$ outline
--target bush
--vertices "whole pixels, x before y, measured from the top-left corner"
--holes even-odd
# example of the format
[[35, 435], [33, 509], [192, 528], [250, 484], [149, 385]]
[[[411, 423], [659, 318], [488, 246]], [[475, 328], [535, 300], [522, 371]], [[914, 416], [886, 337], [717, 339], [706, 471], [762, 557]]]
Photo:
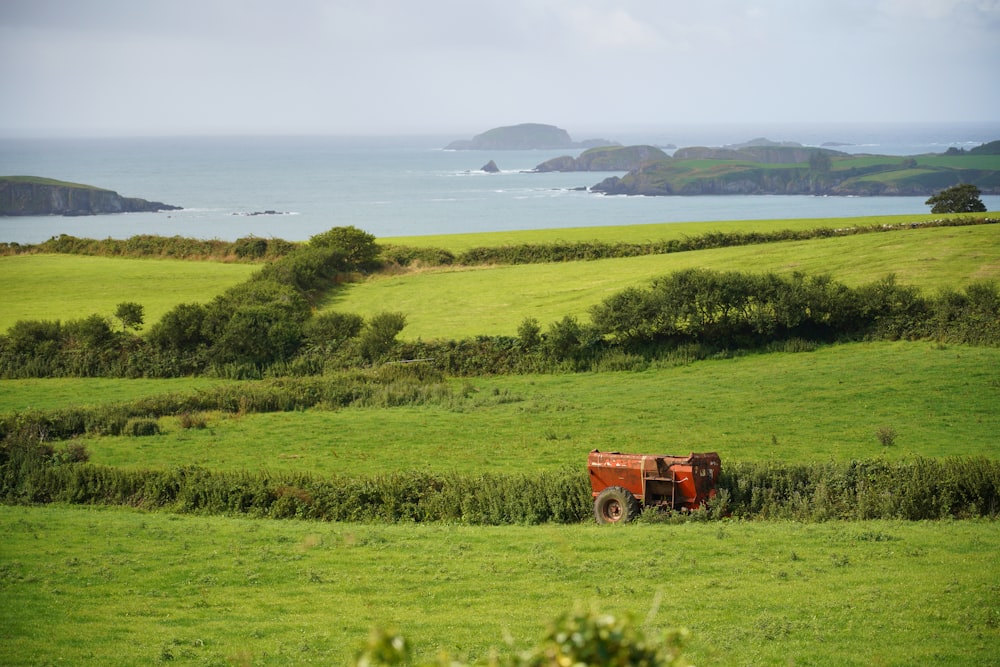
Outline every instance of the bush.
[[159, 435], [161, 431], [158, 423], [155, 419], [143, 418], [131, 418], [126, 422], [122, 432], [123, 435], [135, 437], [144, 437], [148, 436]]
[[202, 413], [192, 413], [185, 410], [178, 418], [178, 424], [181, 429], [187, 430], [192, 428], [199, 430], [207, 428], [207, 419]]
[[332, 249], [341, 254], [344, 260], [344, 268], [348, 270], [366, 270], [377, 268], [378, 264], [377, 260], [380, 250], [373, 235], [352, 226], [335, 227], [325, 232], [315, 235], [310, 238], [309, 244], [314, 247]]
[[[685, 630], [671, 629], [650, 637], [630, 617], [618, 618], [592, 610], [564, 614], [553, 621], [537, 646], [523, 654], [491, 659], [490, 665], [511, 667], [682, 667], [689, 665], [682, 652], [689, 633]], [[354, 667], [411, 664], [412, 648], [409, 641], [400, 634], [374, 630], [365, 646], [356, 655], [353, 663]], [[438, 664], [453, 667], [463, 667], [461, 663], [442, 655]]]

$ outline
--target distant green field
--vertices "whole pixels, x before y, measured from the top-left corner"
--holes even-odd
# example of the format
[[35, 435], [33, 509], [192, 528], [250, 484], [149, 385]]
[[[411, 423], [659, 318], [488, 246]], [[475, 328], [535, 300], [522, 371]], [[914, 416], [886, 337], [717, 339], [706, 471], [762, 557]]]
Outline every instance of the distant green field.
[[487, 659], [493, 650], [508, 654], [536, 645], [550, 619], [580, 607], [634, 618], [652, 631], [682, 626], [691, 632], [686, 654], [695, 664], [726, 666], [797, 664], [836, 667], [927, 665], [995, 665], [1000, 654], [1000, 533], [995, 522], [695, 523], [681, 525], [468, 527], [444, 525], [367, 525], [148, 514], [128, 509], [0, 506], [1, 663], [13, 665], [256, 665], [346, 665], [374, 626], [397, 629], [411, 640], [420, 663], [434, 663], [443, 651], [461, 660]]
[[[409, 315], [403, 338], [457, 337], [487, 333], [512, 334], [523, 317], [535, 317], [544, 324], [569, 314], [585, 316], [587, 309], [610, 293], [670, 271], [689, 266], [825, 271], [848, 283], [874, 279], [896, 271], [901, 281], [933, 288], [942, 285], [960, 287], [971, 279], [1000, 277], [1000, 233], [992, 226], [921, 230], [888, 234], [626, 259], [462, 271], [446, 270], [379, 278], [338, 291], [325, 307], [365, 314], [397, 309]], [[21, 319], [77, 319], [96, 313], [111, 317], [118, 302], [134, 301], [144, 305], [147, 327], [180, 302], [206, 302], [259, 269], [256, 265], [180, 260], [129, 259], [67, 255], [22, 255], [0, 257], [0, 289], [4, 295], [4, 308], [0, 310], [0, 333]], [[644, 242], [695, 236], [715, 231], [768, 231], [887, 224], [933, 219], [940, 216], [921, 215], [841, 219], [716, 222], [559, 229], [383, 239], [387, 243], [440, 247], [457, 251], [479, 246], [562, 241]]]
[[[442, 248], [456, 253], [476, 247], [489, 247], [530, 243], [577, 242], [640, 243], [692, 237], [713, 232], [772, 232], [784, 230], [806, 230], [830, 228], [863, 227], [887, 224], [900, 224], [940, 219], [940, 215], [923, 214], [907, 215], [874, 216], [847, 218], [824, 218], [665, 223], [620, 226], [578, 227], [459, 234], [394, 237], [379, 239], [379, 243]], [[986, 217], [992, 214], [973, 214], [972, 217]]]
[[[947, 347], [926, 343], [881, 343], [832, 346], [809, 353], [755, 355], [641, 372], [500, 377], [453, 381], [456, 397], [451, 403], [378, 409], [358, 408], [240, 416], [209, 415], [208, 429], [181, 430], [173, 418], [161, 419], [164, 434], [152, 437], [104, 437], [83, 439], [95, 463], [132, 468], [161, 468], [194, 464], [217, 470], [271, 470], [354, 476], [418, 470], [434, 473], [529, 472], [580, 466], [591, 449], [687, 454], [692, 451], [719, 451], [724, 461], [770, 458], [784, 462], [846, 461], [884, 456], [892, 460], [913, 456], [1000, 456], [1000, 410], [1000, 349]], [[886, 447], [877, 442], [876, 430], [886, 425], [898, 433], [894, 446]], [[98, 401], [99, 395], [82, 380], [76, 385], [80, 402]], [[471, 390], [467, 399], [461, 397], [463, 385]]]
[[898, 281], [933, 292], [942, 288], [961, 288], [972, 280], [1000, 279], [1000, 226], [986, 226], [920, 229], [844, 237], [587, 262], [433, 270], [396, 276], [376, 276], [364, 282], [347, 285], [333, 295], [324, 308], [367, 315], [394, 310], [407, 315], [407, 325], [400, 337], [406, 339], [459, 338], [484, 334], [514, 335], [523, 319], [533, 316], [544, 326], [569, 314], [586, 320], [589, 308], [626, 287], [647, 284], [652, 278], [685, 268], [698, 267], [722, 270], [829, 273], [837, 280], [854, 286], [896, 274]]
[[0, 257], [0, 291], [3, 295], [3, 307], [0, 311], [0, 332], [5, 332], [18, 320], [66, 320], [83, 318], [95, 313], [111, 317], [118, 303], [132, 301], [143, 305], [147, 327], [178, 303], [189, 302], [207, 302], [227, 288], [244, 280], [260, 267], [249, 264], [169, 260], [112, 258], [70, 255], [18, 255]]

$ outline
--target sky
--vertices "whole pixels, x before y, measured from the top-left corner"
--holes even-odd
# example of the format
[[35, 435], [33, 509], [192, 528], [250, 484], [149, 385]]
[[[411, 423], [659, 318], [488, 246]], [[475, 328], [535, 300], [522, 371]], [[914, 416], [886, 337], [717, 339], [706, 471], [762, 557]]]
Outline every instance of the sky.
[[1000, 0], [280, 0], [0, 0], [0, 137], [251, 134], [332, 135], [447, 134], [462, 138], [498, 126], [527, 122], [553, 123], [578, 135], [607, 128], [646, 128], [681, 124], [782, 123], [887, 123], [975, 122], [1000, 120]]

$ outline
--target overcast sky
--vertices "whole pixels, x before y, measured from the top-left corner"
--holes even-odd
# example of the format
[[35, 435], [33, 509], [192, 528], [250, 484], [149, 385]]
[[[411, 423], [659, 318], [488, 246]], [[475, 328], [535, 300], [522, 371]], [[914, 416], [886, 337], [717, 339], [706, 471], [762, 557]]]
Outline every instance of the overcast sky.
[[1, 136], [181, 134], [451, 134], [465, 137], [495, 126], [527, 122], [553, 123], [578, 134], [591, 130], [701, 123], [997, 121], [1000, 117], [1000, 0], [280, 0], [0, 0], [0, 59], [3, 80], [0, 119]]

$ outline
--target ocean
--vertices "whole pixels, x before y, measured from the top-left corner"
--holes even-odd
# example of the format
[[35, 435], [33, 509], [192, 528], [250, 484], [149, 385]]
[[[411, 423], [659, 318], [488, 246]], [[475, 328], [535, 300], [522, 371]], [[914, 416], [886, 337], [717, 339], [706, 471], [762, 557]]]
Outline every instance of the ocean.
[[[834, 217], [926, 213], [925, 197], [705, 196], [693, 197], [606, 197], [581, 190], [614, 173], [526, 173], [546, 159], [577, 151], [447, 151], [442, 148], [457, 136], [359, 137], [209, 137], [0, 139], [0, 175], [34, 175], [97, 186], [130, 196], [182, 206], [182, 211], [78, 217], [0, 217], [0, 242], [37, 243], [61, 234], [93, 238], [122, 238], [145, 234], [229, 240], [250, 236], [300, 241], [335, 226], [353, 225], [380, 238], [453, 233], [696, 221]], [[999, 123], [920, 126], [812, 126], [665, 128], [619, 132], [571, 132], [575, 140], [600, 137], [627, 143], [719, 146], [761, 137], [818, 146], [834, 141], [832, 147], [846, 152], [903, 155], [944, 152], [948, 147], [970, 148], [1000, 138]], [[1000, 196], [983, 196], [988, 210], [1000, 210]], [[480, 169], [493, 159], [502, 172], [490, 175]]]

